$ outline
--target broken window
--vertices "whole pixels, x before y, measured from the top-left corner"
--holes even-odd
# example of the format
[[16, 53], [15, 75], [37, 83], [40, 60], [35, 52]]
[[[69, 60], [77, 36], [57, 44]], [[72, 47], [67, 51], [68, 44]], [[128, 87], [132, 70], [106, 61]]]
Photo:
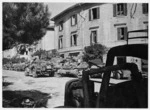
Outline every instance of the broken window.
[[59, 36], [58, 43], [58, 49], [62, 49], [63, 47], [63, 36]]
[[125, 3], [121, 3], [117, 4], [114, 4], [114, 17], [117, 16], [126, 16], [127, 14], [127, 4]]
[[77, 24], [77, 14], [76, 14], [72, 16], [71, 17], [71, 26], [73, 26]]
[[144, 3], [142, 4], [143, 14], [148, 14], [148, 3]]
[[59, 31], [62, 31], [63, 29], [63, 22], [62, 20], [59, 24]]
[[99, 6], [98, 8], [94, 8], [89, 10], [89, 20], [99, 19], [99, 13], [100, 15], [99, 10]]
[[118, 29], [117, 27], [118, 39], [119, 40], [126, 40], [127, 38], [127, 27], [119, 27]]
[[90, 42], [91, 40], [91, 45], [97, 43], [97, 31], [95, 30], [93, 31], [91, 31]]
[[77, 46], [77, 35], [78, 34], [75, 33], [71, 34], [71, 46]]

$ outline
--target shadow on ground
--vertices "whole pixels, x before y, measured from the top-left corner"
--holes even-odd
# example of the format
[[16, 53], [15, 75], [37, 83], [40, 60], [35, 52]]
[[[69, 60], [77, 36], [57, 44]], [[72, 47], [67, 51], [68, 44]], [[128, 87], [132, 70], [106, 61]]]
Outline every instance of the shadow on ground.
[[10, 85], [14, 85], [13, 84], [12, 82], [3, 82], [3, 87], [6, 87]]
[[2, 82], [2, 86], [5, 87], [6, 87], [13, 84], [12, 82], [9, 82], [4, 79], [9, 77], [7, 76], [3, 76], [2, 79], [3, 79]]
[[32, 90], [28, 90], [30, 91], [3, 91], [3, 107], [6, 108], [37, 108], [46, 107], [47, 101], [47, 100], [51, 98], [52, 97], [48, 95], [50, 94], [39, 92], [41, 91]]

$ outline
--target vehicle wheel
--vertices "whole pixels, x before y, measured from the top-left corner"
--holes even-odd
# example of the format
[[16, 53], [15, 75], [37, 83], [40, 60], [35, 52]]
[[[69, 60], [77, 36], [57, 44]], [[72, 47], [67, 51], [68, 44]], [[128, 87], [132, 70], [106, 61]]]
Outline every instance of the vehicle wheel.
[[116, 70], [113, 74], [113, 78], [116, 79], [120, 79], [122, 77], [120, 75]]
[[77, 78], [82, 78], [82, 75], [81, 74], [77, 74]]
[[25, 76], [29, 76], [29, 68], [25, 68]]
[[101, 73], [101, 78], [103, 78], [104, 74], [105, 73]]
[[32, 76], [35, 78], [39, 77], [38, 76], [36, 70], [33, 70], [32, 72]]
[[73, 99], [73, 105], [78, 108], [79, 107], [81, 107], [81, 103], [76, 99]]
[[26, 70], [25, 72], [25, 76], [29, 76], [29, 74]]
[[120, 73], [117, 72], [116, 75], [116, 79], [121, 79], [121, 77]]
[[55, 77], [61, 77], [63, 76], [59, 73], [57, 73], [56, 72]]
[[49, 77], [53, 77], [54, 75], [54, 71], [50, 71], [49, 73]]
[[116, 79], [121, 79], [123, 77], [121, 76], [122, 74], [120, 70], [118, 71], [114, 71], [113, 74], [113, 78]]

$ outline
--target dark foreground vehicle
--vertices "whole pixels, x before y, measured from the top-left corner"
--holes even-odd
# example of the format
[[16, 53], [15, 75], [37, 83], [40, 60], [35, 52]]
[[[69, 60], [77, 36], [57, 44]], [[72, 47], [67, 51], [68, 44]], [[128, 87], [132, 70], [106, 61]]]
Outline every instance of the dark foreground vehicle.
[[[131, 45], [126, 45], [114, 47], [115, 48], [110, 49], [107, 55], [107, 58], [105, 67], [94, 69], [87, 70], [83, 71], [83, 74], [81, 79], [75, 79], [70, 81], [66, 83], [65, 92], [65, 99], [64, 106], [66, 107], [70, 107], [74, 108], [78, 107], [83, 108], [147, 108], [148, 106], [148, 78], [147, 76], [142, 74], [138, 69], [137, 65], [133, 63], [128, 63], [117, 65], [113, 65], [114, 59], [115, 61], [115, 56], [128, 56], [137, 57], [143, 59], [148, 60], [148, 45], [146, 44], [129, 44]], [[129, 70], [131, 73], [131, 79], [127, 80], [122, 80], [118, 83], [113, 83], [112, 79], [109, 77], [111, 77], [111, 73], [112, 71], [116, 71], [118, 70]], [[98, 73], [102, 73], [104, 74], [102, 79], [103, 80], [97, 79], [101, 81], [94, 80], [89, 76], [96, 74], [100, 74]], [[96, 92], [95, 89], [95, 83], [99, 84], [100, 86], [100, 90]]]

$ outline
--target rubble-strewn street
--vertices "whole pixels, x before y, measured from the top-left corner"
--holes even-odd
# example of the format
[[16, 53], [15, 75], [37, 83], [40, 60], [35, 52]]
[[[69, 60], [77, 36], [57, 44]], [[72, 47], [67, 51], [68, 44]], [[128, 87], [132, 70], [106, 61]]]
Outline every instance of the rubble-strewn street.
[[51, 108], [64, 105], [64, 95], [65, 83], [69, 80], [74, 78], [60, 77], [44, 77], [34, 78], [29, 76], [29, 77], [24, 76], [24, 74], [23, 72], [9, 71], [5, 71], [4, 69], [3, 74], [3, 81], [9, 83], [8, 86], [3, 87], [3, 91], [9, 90], [12, 91], [23, 91], [30, 90], [28, 91], [35, 90], [39, 91], [43, 93], [47, 93], [49, 94], [51, 98], [49, 98], [47, 105], [48, 108]]
[[[45, 92], [49, 98], [47, 103], [45, 107], [52, 108], [60, 106], [64, 106], [64, 98], [65, 86], [66, 82], [72, 79], [76, 79], [75, 78], [67, 77], [50, 77], [46, 76], [35, 78], [28, 76], [28, 77], [24, 75], [24, 72], [20, 72], [5, 70], [3, 70], [3, 92], [7, 91], [11, 92], [14, 91], [19, 91], [19, 93], [27, 91], [25, 94], [25, 95], [30, 96], [36, 99], [41, 98], [39, 97], [34, 97], [34, 95], [30, 93], [33, 91], [36, 91], [37, 95], [42, 97], [43, 94], [43, 99], [44, 97], [43, 93], [44, 94]], [[111, 79], [110, 82], [113, 83], [123, 82], [125, 80], [119, 80]], [[95, 84], [95, 91], [98, 92], [99, 90], [100, 85], [96, 83]], [[5, 96], [3, 93], [3, 97], [10, 97], [12, 97], [7, 94], [7, 96]], [[91, 79], [93, 80], [97, 80], [101, 81], [101, 79]], [[26, 93], [29, 92], [28, 94]], [[5, 98], [4, 99], [5, 101]]]

